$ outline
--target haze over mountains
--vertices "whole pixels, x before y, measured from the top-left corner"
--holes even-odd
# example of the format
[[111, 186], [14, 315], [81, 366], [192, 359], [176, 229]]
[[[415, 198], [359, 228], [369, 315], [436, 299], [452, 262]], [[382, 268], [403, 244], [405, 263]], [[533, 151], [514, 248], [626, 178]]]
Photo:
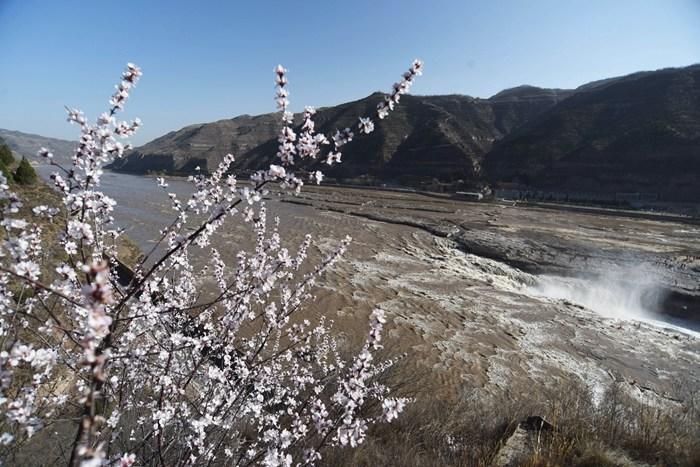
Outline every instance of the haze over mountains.
[[[376, 121], [376, 130], [368, 136], [358, 137], [344, 148], [343, 164], [322, 168], [328, 176], [345, 183], [389, 183], [413, 186], [435, 187], [437, 180], [449, 189], [470, 189], [508, 184], [551, 191], [628, 192], [650, 193], [669, 201], [700, 201], [700, 64], [687, 67], [645, 72], [588, 83], [574, 90], [551, 89], [523, 86], [505, 90], [487, 99], [458, 95], [424, 96], [405, 95], [399, 106], [386, 120]], [[271, 113], [257, 116], [246, 115], [210, 123], [191, 125], [163, 136], [135, 149], [111, 166], [114, 170], [136, 173], [192, 173], [197, 166], [211, 171], [228, 152], [235, 155], [234, 171], [259, 170], [275, 160], [280, 114]], [[371, 114], [384, 95], [376, 93], [360, 100], [320, 109], [315, 118], [317, 130], [329, 134], [346, 127], [356, 127], [358, 117]], [[13, 147], [13, 139], [0, 133]]]
[[42, 147], [49, 149], [54, 155], [57, 162], [62, 163], [68, 163], [77, 145], [75, 142], [16, 131], [0, 129], [0, 137], [10, 148], [14, 152], [20, 156], [26, 157], [31, 160], [37, 160], [37, 151]]

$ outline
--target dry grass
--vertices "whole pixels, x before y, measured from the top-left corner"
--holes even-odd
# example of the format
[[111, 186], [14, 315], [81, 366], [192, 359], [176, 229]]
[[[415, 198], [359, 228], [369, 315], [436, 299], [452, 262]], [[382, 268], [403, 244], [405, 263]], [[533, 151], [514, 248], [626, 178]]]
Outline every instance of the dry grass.
[[[533, 434], [533, 451], [522, 456], [516, 465], [535, 467], [570, 466], [574, 467], [613, 466], [672, 466], [685, 467], [700, 466], [700, 396], [696, 388], [680, 387], [675, 397], [683, 402], [669, 404], [661, 408], [630, 397], [624, 383], [611, 383], [596, 406], [591, 393], [580, 382], [568, 381], [550, 388], [534, 387], [526, 394], [500, 394], [468, 400], [456, 401], [434, 396], [439, 393], [428, 384], [404, 388], [402, 392], [411, 391], [416, 400], [399, 419], [390, 424], [379, 425], [372, 428], [365, 443], [355, 450], [331, 449], [325, 455], [324, 466], [492, 466], [500, 448], [514, 431], [520, 421], [531, 415], [541, 415], [555, 427], [554, 432]], [[429, 377], [412, 375], [412, 381], [430, 381]], [[399, 378], [401, 368], [389, 378]]]

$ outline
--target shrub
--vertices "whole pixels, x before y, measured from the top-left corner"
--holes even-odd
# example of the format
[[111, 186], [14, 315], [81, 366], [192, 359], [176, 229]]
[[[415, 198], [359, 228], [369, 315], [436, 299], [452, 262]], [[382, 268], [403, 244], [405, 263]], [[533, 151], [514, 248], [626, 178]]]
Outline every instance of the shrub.
[[10, 148], [4, 143], [0, 143], [0, 163], [1, 163], [8, 167], [13, 165], [15, 161]]
[[[296, 159], [317, 159], [324, 155], [328, 164], [340, 162], [340, 150], [355, 137], [350, 127], [336, 132], [332, 139], [314, 131], [314, 108], [306, 107], [301, 128], [294, 131], [288, 107], [287, 69], [276, 67], [277, 104], [282, 113], [278, 153], [281, 163], [252, 174], [250, 185], [241, 186], [229, 169], [234, 157], [229, 154], [212, 174], [189, 177], [195, 192], [185, 201], [170, 193], [174, 221], [165, 227], [153, 250], [130, 269], [120, 262], [116, 242], [121, 232], [113, 223], [114, 201], [99, 190], [102, 168], [127, 149], [121, 140], [136, 132], [141, 122], [116, 120], [142, 72], [129, 63], [106, 112], [93, 125], [77, 110], [69, 109], [68, 118], [81, 129], [80, 143], [71, 168], [52, 174], [52, 181], [63, 197], [64, 211], [45, 205], [33, 207], [34, 219], [18, 219], [20, 200], [0, 178], [0, 193], [5, 200], [1, 213], [7, 240], [0, 245], [0, 420], [0, 455], [18, 465], [34, 453], [20, 452], [35, 439], [45, 449], [51, 432], [58, 431], [56, 457], [39, 461], [44, 464], [103, 465], [263, 464], [268, 465], [317, 464], [326, 446], [355, 447], [362, 443], [370, 426], [395, 419], [408, 401], [390, 395], [388, 387], [377, 379], [393, 361], [375, 362], [385, 318], [381, 309], [372, 312], [367, 339], [357, 355], [341, 359], [340, 346], [325, 318], [309, 320], [301, 313], [319, 276], [340, 258], [351, 239], [344, 239], [316, 265], [306, 263], [311, 236], [294, 248], [286, 246], [275, 223], [269, 222], [263, 199], [266, 185], [278, 184], [283, 190], [300, 191], [306, 178], [319, 184], [322, 172], [290, 172]], [[238, 249], [234, 264], [227, 264], [211, 242], [228, 222], [247, 226], [255, 243], [251, 250]], [[377, 119], [386, 117], [422, 70], [417, 60], [376, 110]], [[42, 241], [42, 217], [61, 226], [61, 255], [47, 256]], [[369, 134], [375, 126], [367, 116], [359, 119], [356, 131]], [[204, 279], [216, 284], [215, 291], [201, 289]], [[168, 183], [159, 176], [157, 183], [165, 189]], [[46, 149], [39, 152], [55, 165]], [[24, 169], [17, 174], [26, 181], [29, 177]], [[192, 259], [199, 256], [205, 267]], [[43, 270], [57, 271], [53, 277]]]
[[13, 181], [13, 175], [12, 171], [8, 165], [0, 159], [0, 171], [5, 178], [9, 181]]
[[14, 181], [22, 185], [31, 185], [37, 182], [37, 176], [36, 172], [30, 163], [26, 158], [22, 158], [14, 174]]
[[365, 443], [349, 455], [340, 451], [331, 451], [324, 459], [324, 466], [384, 465], [420, 467], [437, 465], [478, 466], [494, 465], [496, 454], [513, 432], [518, 422], [534, 414], [540, 414], [554, 425], [554, 432], [533, 434], [533, 452], [524, 452], [517, 465], [532, 466], [602, 467], [613, 466], [658, 465], [684, 467], [697, 467], [700, 451], [697, 441], [700, 437], [700, 415], [697, 409], [698, 394], [676, 394], [680, 401], [663, 408], [654, 406], [656, 401], [641, 402], [631, 397], [626, 390], [627, 383], [610, 383], [602, 400], [594, 404], [590, 391], [577, 381], [562, 382], [551, 388], [532, 386], [532, 390], [517, 396], [506, 392], [449, 403], [435, 397], [431, 391], [424, 391], [399, 419], [395, 428], [379, 425], [372, 428]]

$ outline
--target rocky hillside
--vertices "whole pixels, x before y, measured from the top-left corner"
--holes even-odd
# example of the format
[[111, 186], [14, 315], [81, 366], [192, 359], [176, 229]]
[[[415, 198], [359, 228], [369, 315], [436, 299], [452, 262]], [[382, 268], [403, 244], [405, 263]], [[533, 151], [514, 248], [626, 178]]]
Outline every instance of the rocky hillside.
[[[619, 194], [640, 193], [652, 200], [673, 201], [697, 201], [700, 197], [700, 64], [688, 67], [637, 73], [588, 83], [575, 90], [547, 89], [525, 86], [505, 90], [487, 99], [458, 95], [426, 96], [404, 96], [400, 106], [385, 120], [377, 121], [376, 130], [371, 135], [356, 139], [344, 148], [343, 164], [323, 169], [327, 176], [346, 183], [394, 183], [435, 189], [435, 181], [452, 183], [447, 189], [472, 188], [485, 185], [502, 186], [512, 183], [519, 187], [554, 193], [554, 199], [569, 199], [569, 195], [596, 193], [616, 199]], [[265, 167], [275, 160], [279, 115], [272, 113], [256, 116], [243, 115], [232, 119], [189, 126], [167, 134], [132, 151], [110, 168], [135, 173], [192, 173], [197, 166], [211, 171], [228, 152], [237, 156], [234, 169], [240, 173]], [[359, 116], [371, 114], [384, 95], [375, 93], [360, 100], [320, 109], [316, 117], [316, 129], [330, 134], [347, 126], [355, 127]], [[57, 156], [70, 155], [73, 143], [0, 130], [0, 134], [15, 152], [32, 158], [39, 146], [48, 146]]]
[[[472, 183], [481, 180], [481, 160], [495, 142], [567, 97], [571, 91], [546, 89], [524, 86], [501, 92], [489, 99], [479, 99], [461, 95], [431, 96], [404, 96], [400, 106], [386, 120], [378, 121], [375, 132], [368, 136], [356, 139], [344, 149], [343, 164], [326, 171], [327, 175], [343, 181], [356, 181], [360, 178], [413, 184], [436, 178], [447, 181], [462, 179]], [[112, 167], [118, 170], [139, 173], [153, 171], [190, 173], [196, 166], [211, 170], [228, 151], [237, 156], [236, 169], [250, 170], [263, 167], [275, 158], [279, 117], [276, 113], [252, 117], [247, 115], [206, 124], [192, 125], [166, 135], [136, 149]], [[359, 116], [371, 114], [384, 95], [376, 93], [363, 99], [319, 110], [315, 120], [317, 130], [331, 135], [336, 129], [355, 125]]]
[[592, 83], [581, 87], [571, 96], [514, 131], [493, 147], [485, 159], [485, 168], [491, 182], [509, 181], [545, 190], [556, 190], [594, 192], [643, 192], [670, 201], [696, 201], [700, 199], [700, 64], [690, 67], [635, 74], [620, 78]]
[[69, 163], [77, 144], [76, 142], [30, 134], [10, 130], [0, 129], [0, 136], [10, 148], [14, 152], [21, 157], [25, 157], [31, 160], [37, 160], [37, 151], [42, 147], [48, 148], [54, 155], [56, 161], [62, 164]]

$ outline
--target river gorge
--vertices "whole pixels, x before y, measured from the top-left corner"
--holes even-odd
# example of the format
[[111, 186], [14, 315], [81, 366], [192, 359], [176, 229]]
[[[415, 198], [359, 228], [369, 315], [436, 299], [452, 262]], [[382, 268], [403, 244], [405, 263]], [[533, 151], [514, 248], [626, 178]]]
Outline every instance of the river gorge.
[[[407, 354], [406, 363], [411, 371], [438, 382], [439, 390], [457, 396], [513, 390], [524, 391], [533, 384], [550, 385], [567, 378], [579, 379], [598, 397], [609, 381], [625, 382], [630, 395], [654, 404], [674, 403], [678, 396], [678, 384], [695, 389], [700, 383], [700, 230], [697, 220], [663, 215], [519, 205], [512, 202], [466, 202], [443, 196], [403, 192], [324, 186], [304, 188], [299, 196], [267, 194], [268, 217], [279, 216], [281, 236], [292, 250], [310, 232], [316, 257], [346, 235], [354, 237], [345, 258], [326, 274], [306, 312], [311, 316], [333, 319], [336, 331], [358, 346], [366, 333], [368, 313], [376, 306], [386, 309], [390, 330], [385, 341], [388, 355]], [[115, 220], [144, 252], [151, 249], [160, 229], [173, 219], [167, 192], [175, 192], [183, 200], [192, 192], [190, 183], [180, 178], [169, 179], [167, 189], [159, 188], [153, 178], [108, 172], [103, 175], [103, 190], [117, 201]], [[213, 245], [229, 260], [251, 240], [247, 226], [227, 224]], [[48, 167], [38, 168], [45, 178], [50, 171]]]

